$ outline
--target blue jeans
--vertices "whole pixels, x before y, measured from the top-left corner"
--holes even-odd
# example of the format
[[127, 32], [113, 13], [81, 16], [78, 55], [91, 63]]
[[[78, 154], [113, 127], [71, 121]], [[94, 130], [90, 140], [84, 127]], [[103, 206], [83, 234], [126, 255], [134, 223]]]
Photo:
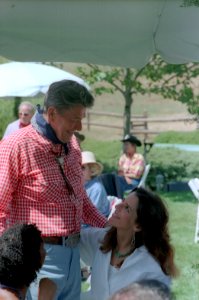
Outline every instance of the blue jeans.
[[57, 290], [55, 300], [79, 300], [80, 298], [81, 285], [80, 262], [79, 247], [71, 248], [63, 246], [49, 244], [45, 244], [46, 256], [44, 264], [42, 268], [38, 274], [38, 276], [35, 282], [31, 284], [30, 288], [27, 294], [27, 300], [38, 300], [38, 286], [40, 278], [48, 278], [54, 281], [57, 287]]
[[140, 179], [132, 179], [131, 185], [130, 183], [129, 185], [126, 181], [124, 176], [118, 176], [118, 180], [120, 187], [121, 190], [124, 197], [124, 195], [125, 191], [130, 190], [131, 190], [136, 187], [137, 187], [140, 181]]

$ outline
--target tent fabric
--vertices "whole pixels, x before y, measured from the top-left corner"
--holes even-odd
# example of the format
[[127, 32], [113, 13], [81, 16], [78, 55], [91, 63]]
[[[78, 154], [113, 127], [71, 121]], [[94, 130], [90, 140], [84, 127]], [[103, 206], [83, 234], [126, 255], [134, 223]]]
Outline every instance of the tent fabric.
[[87, 83], [82, 79], [70, 73], [55, 67], [39, 63], [29, 62], [10, 62], [8, 63], [0, 64], [0, 97], [15, 96], [24, 97], [35, 96], [39, 93], [46, 93], [50, 84], [56, 81], [66, 79], [75, 81], [83, 85], [88, 89], [90, 89]]
[[0, 55], [12, 60], [27, 61], [60, 61], [90, 63], [127, 67], [142, 68], [150, 59], [154, 53], [158, 53], [169, 63], [177, 64], [191, 62], [199, 62], [199, 6], [184, 6], [185, 0], [80, 0], [0, 0]]

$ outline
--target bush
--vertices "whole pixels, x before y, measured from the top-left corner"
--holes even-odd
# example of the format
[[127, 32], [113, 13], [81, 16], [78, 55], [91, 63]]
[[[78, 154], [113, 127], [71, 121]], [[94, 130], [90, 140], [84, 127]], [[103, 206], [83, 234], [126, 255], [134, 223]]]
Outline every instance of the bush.
[[[151, 189], [156, 189], [156, 177], [159, 173], [163, 175], [165, 184], [171, 181], [187, 181], [191, 178], [198, 177], [199, 153], [195, 152], [191, 152], [179, 150], [174, 148], [157, 148], [153, 147], [147, 155], [147, 163], [151, 163], [151, 168], [147, 179], [147, 183]], [[111, 172], [117, 170], [117, 165], [121, 152], [122, 146], [120, 141], [102, 141], [86, 139], [82, 144], [82, 149], [94, 152], [96, 156], [96, 159], [104, 165], [104, 172]], [[143, 147], [139, 148], [139, 152], [143, 153]]]
[[160, 133], [154, 140], [155, 143], [161, 143], [180, 144], [199, 144], [199, 130], [195, 130], [197, 131], [185, 132], [179, 132], [171, 131]]
[[156, 175], [161, 174], [164, 176], [165, 184], [171, 181], [187, 181], [191, 178], [198, 177], [198, 172], [199, 154], [194, 152], [194, 156], [192, 152], [184, 151], [173, 148], [153, 148], [148, 155], [148, 160], [151, 164], [151, 169], [148, 176], [147, 181], [151, 188], [155, 188], [156, 184]]

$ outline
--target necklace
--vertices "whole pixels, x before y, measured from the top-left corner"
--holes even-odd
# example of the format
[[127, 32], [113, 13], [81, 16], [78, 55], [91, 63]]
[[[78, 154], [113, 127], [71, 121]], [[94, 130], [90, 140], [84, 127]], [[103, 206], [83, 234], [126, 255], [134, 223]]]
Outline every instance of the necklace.
[[123, 258], [131, 254], [133, 249], [130, 249], [128, 252], [122, 253], [117, 250], [115, 251], [114, 256], [116, 256], [118, 258]]

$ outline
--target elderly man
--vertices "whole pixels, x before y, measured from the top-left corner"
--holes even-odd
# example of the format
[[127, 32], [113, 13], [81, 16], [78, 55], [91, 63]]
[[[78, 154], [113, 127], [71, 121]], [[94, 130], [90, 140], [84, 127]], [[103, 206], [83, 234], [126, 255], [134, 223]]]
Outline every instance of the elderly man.
[[103, 227], [107, 220], [100, 214], [88, 198], [83, 186], [81, 164], [81, 152], [74, 132], [82, 130], [82, 121], [86, 112], [86, 108], [93, 105], [94, 99], [85, 87], [73, 81], [65, 80], [51, 84], [45, 98], [43, 110], [38, 109], [31, 121], [31, 125], [4, 139], [0, 144], [0, 231], [15, 223], [23, 222], [36, 224], [42, 232], [46, 251], [46, 258], [43, 266], [38, 275], [38, 280], [31, 288], [31, 292], [28, 299], [38, 299], [38, 286], [39, 280], [46, 277], [53, 281], [57, 286], [55, 299], [79, 300], [80, 294], [80, 274], [79, 251], [78, 245], [80, 228], [82, 221], [93, 226]]
[[7, 137], [9, 135], [19, 129], [25, 127], [30, 124], [31, 119], [35, 112], [35, 107], [32, 103], [23, 101], [19, 106], [18, 111], [19, 119], [9, 124], [8, 125], [5, 131], [3, 138]]

